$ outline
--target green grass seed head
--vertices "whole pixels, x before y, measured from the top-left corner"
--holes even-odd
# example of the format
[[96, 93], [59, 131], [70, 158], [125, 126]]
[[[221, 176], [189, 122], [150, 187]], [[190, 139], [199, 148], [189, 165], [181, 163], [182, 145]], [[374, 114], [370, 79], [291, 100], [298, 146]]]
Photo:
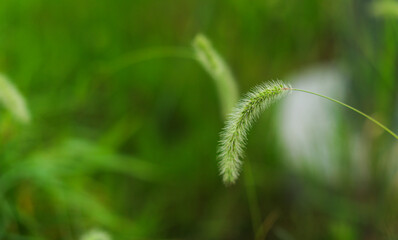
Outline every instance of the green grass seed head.
[[209, 39], [208, 39], [202, 34], [197, 34], [193, 41], [193, 46], [196, 60], [200, 63], [207, 73], [211, 76], [215, 83], [218, 93], [220, 99], [223, 116], [226, 117], [231, 111], [236, 103], [239, 99], [239, 92], [238, 87], [232, 73], [228, 66], [224, 60], [213, 47]]
[[233, 184], [239, 176], [242, 163], [241, 159], [242, 159], [247, 138], [247, 134], [255, 120], [259, 117], [260, 113], [264, 111], [267, 107], [281, 98], [290, 92], [291, 87], [280, 81], [274, 81], [269, 83], [265, 83], [256, 87], [245, 96], [237, 105], [226, 121], [226, 125], [221, 134], [221, 138], [219, 148], [219, 160], [220, 173], [225, 184]]

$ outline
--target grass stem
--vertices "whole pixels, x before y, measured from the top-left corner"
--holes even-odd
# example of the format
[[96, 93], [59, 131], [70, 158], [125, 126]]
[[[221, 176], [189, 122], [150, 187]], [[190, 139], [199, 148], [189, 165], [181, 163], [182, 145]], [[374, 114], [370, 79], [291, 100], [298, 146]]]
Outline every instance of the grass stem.
[[302, 92], [318, 96], [329, 100], [333, 102], [337, 103], [354, 111], [376, 124], [387, 132], [391, 135], [396, 139], [398, 140], [398, 135], [375, 119], [359, 110], [355, 108], [337, 100], [320, 94], [305, 90], [292, 88], [291, 90], [296, 91]]

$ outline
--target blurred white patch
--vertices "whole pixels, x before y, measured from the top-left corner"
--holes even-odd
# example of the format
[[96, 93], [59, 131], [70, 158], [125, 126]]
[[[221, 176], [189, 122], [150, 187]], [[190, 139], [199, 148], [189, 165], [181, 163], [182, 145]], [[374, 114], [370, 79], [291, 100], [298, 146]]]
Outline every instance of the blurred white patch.
[[111, 240], [111, 239], [110, 235], [106, 232], [102, 230], [98, 229], [93, 229], [88, 232], [87, 232], [80, 237], [80, 240]]
[[[283, 100], [278, 116], [278, 130], [285, 148], [285, 157], [288, 166], [303, 173], [308, 173], [313, 176], [326, 180], [328, 182], [334, 183], [341, 178], [347, 165], [342, 164], [343, 156], [342, 135], [339, 127], [341, 111], [347, 111], [343, 107], [337, 104], [316, 96], [300, 92], [293, 91], [292, 95]], [[342, 69], [338, 65], [331, 64], [311, 67], [294, 74], [286, 79], [293, 87], [311, 91], [337, 99], [344, 102], [346, 91], [347, 76]], [[350, 163], [345, 162], [345, 164], [354, 164]]]

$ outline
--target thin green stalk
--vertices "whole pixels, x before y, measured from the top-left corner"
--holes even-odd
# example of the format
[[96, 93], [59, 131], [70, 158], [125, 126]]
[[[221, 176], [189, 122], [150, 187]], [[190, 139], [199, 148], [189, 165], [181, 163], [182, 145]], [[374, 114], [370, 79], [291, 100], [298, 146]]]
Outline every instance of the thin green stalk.
[[319, 94], [309, 91], [305, 90], [292, 88], [290, 90], [303, 92], [306, 93], [318, 96], [329, 100], [333, 102], [337, 103], [354, 111], [358, 113], [368, 119], [382, 128], [391, 135], [398, 140], [398, 135], [396, 134], [388, 128], [375, 119], [368, 115], [355, 108], [350, 106], [335, 99]]
[[253, 230], [253, 235], [256, 236], [258, 231], [259, 226], [260, 228], [261, 234], [263, 229], [261, 223], [261, 213], [258, 201], [258, 197], [255, 186], [255, 183], [251, 166], [250, 161], [247, 161], [247, 162], [244, 173], [244, 180], [246, 187], [246, 193], [248, 200], [249, 209], [251, 217], [252, 224]]
[[127, 55], [115, 61], [107, 66], [108, 74], [113, 74], [129, 66], [139, 63], [151, 60], [165, 58], [180, 58], [187, 59], [196, 60], [195, 54], [192, 50], [188, 48], [178, 47], [163, 47], [159, 48], [154, 48], [146, 49], [134, 52]]

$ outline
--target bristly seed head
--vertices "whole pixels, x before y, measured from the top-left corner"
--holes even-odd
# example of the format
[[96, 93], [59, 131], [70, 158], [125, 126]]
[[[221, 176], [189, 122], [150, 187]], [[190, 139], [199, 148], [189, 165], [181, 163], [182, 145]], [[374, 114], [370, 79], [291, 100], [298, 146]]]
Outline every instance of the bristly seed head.
[[256, 87], [245, 96], [237, 105], [226, 121], [226, 125], [221, 134], [221, 138], [219, 148], [219, 161], [220, 173], [225, 184], [233, 184], [239, 176], [242, 163], [241, 158], [243, 157], [245, 145], [247, 138], [247, 134], [252, 124], [265, 109], [270, 105], [289, 93], [291, 92], [291, 87], [280, 81], [272, 81], [260, 85]]

